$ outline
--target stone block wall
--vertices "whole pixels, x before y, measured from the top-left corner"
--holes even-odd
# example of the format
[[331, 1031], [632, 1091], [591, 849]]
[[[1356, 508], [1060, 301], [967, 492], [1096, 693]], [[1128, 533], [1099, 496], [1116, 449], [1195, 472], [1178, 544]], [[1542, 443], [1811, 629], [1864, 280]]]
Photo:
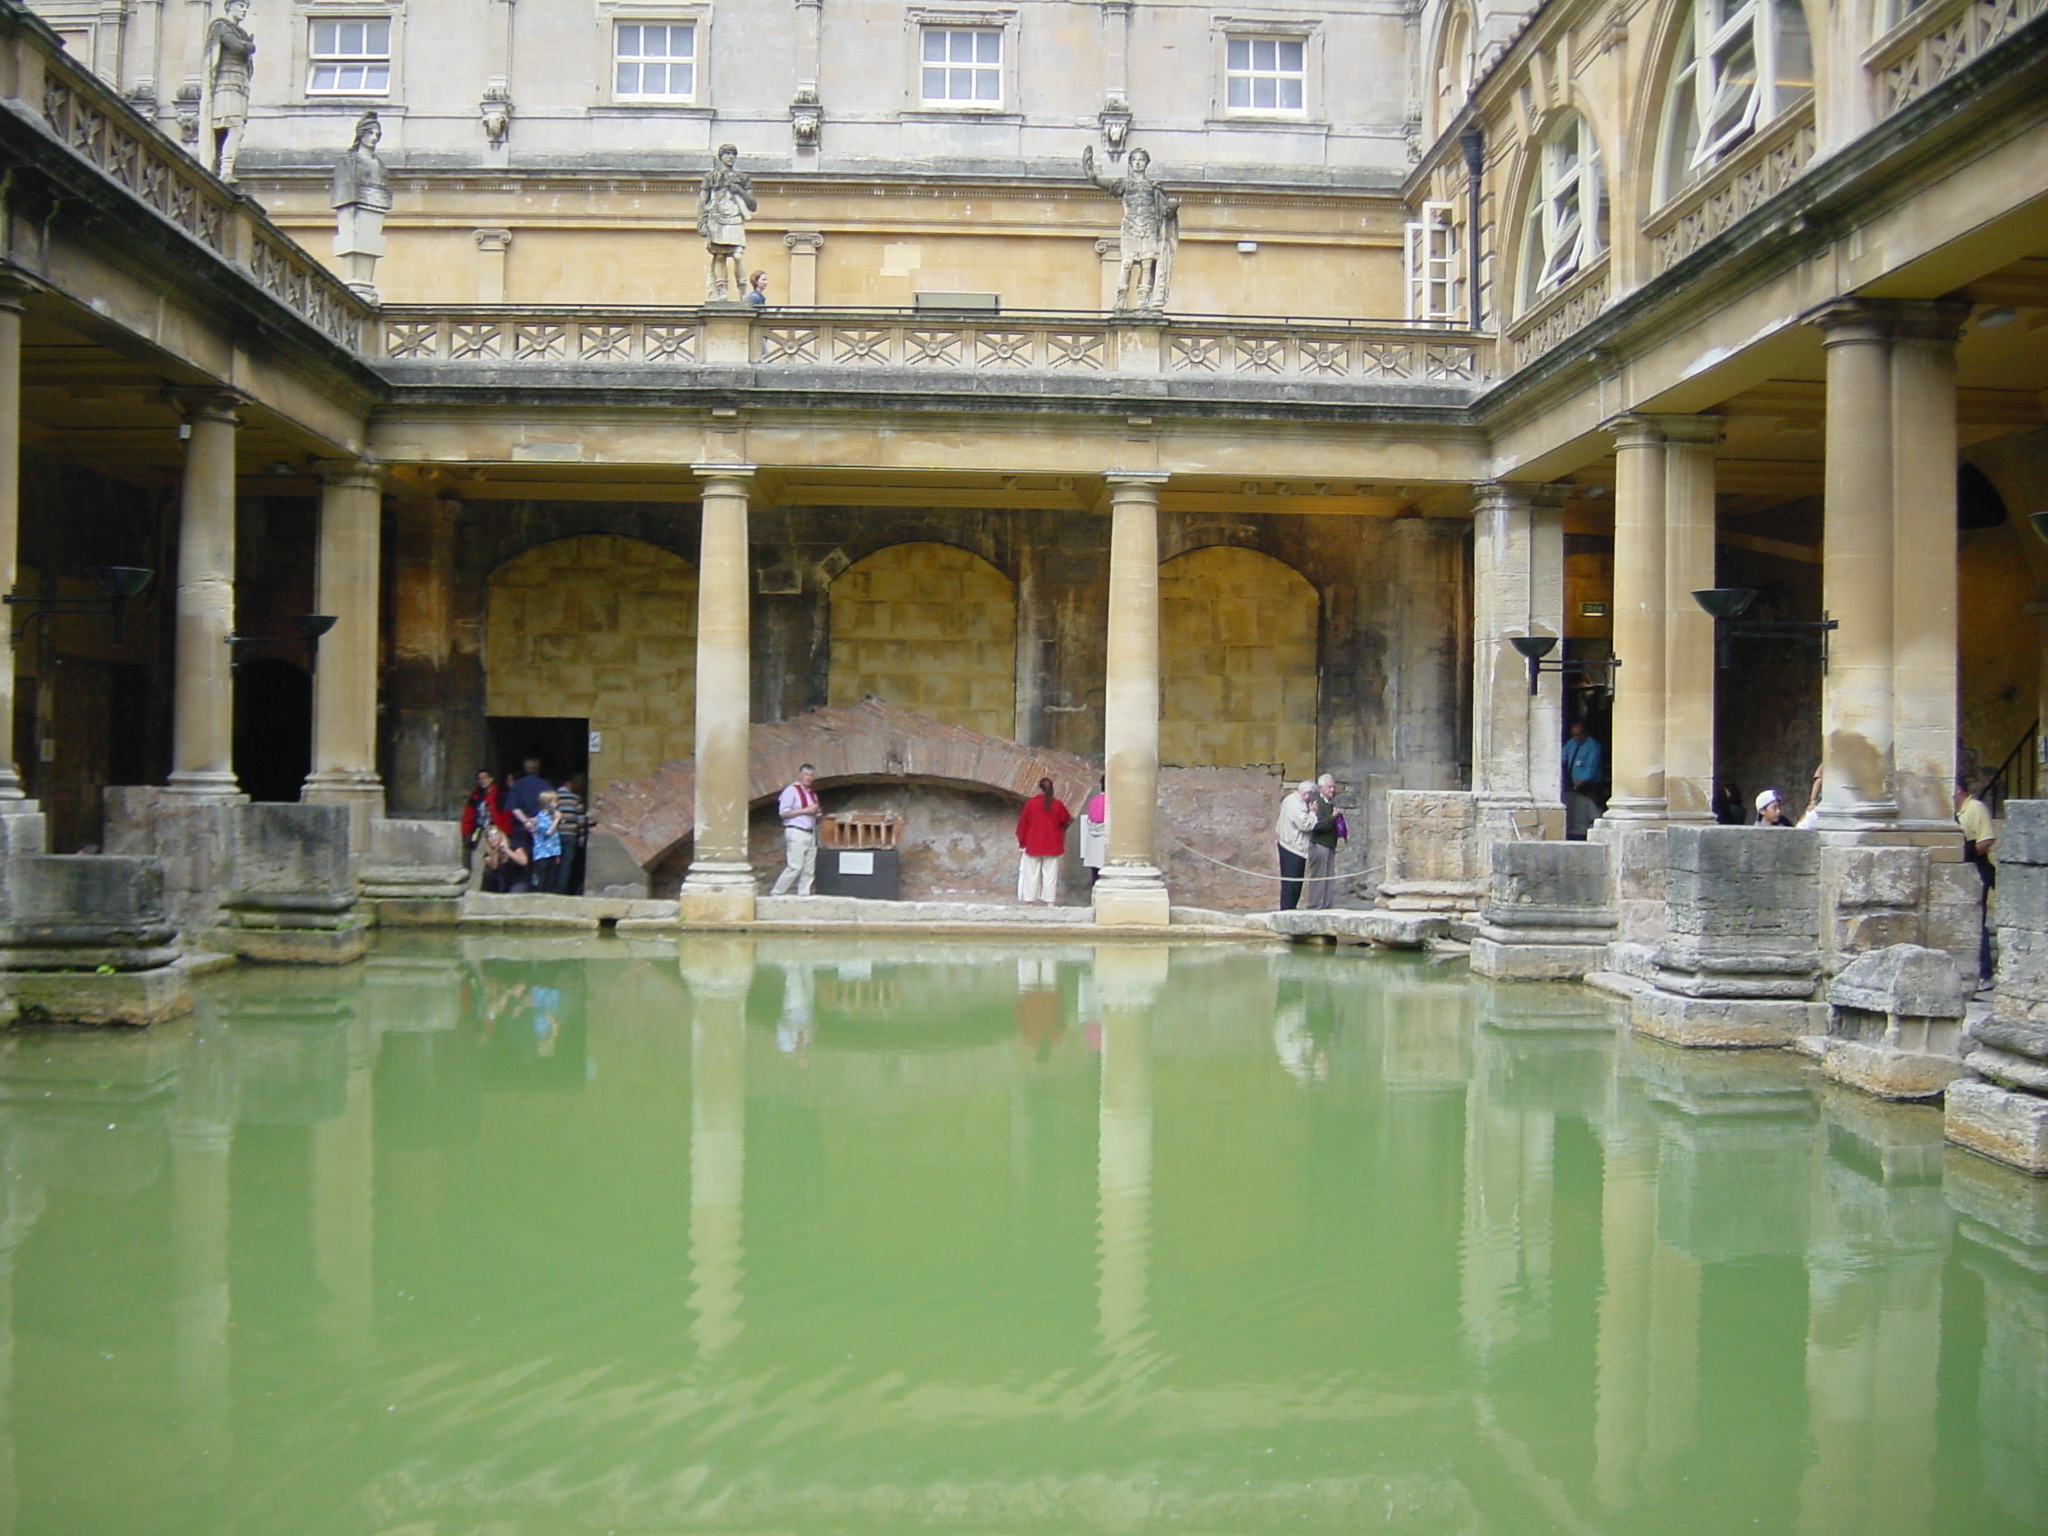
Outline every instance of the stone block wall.
[[1793, 961], [1804, 975], [1817, 965], [1819, 840], [1816, 833], [1763, 828], [1680, 825], [1666, 829], [1664, 957], [1706, 964], [1737, 958], [1771, 970]]
[[1251, 550], [1209, 545], [1170, 559], [1160, 569], [1162, 715], [1160, 729], [1162, 762], [1188, 766], [1274, 765], [1283, 777], [1295, 781], [1316, 775], [1318, 597], [1306, 579], [1279, 561]]
[[1386, 861], [1380, 888], [1382, 904], [1398, 910], [1475, 910], [1485, 890], [1477, 855], [1474, 797], [1469, 792], [1445, 790], [1394, 790], [1387, 793]]
[[849, 706], [871, 695], [930, 717], [993, 736], [1010, 737], [1016, 730], [1016, 616], [1013, 584], [999, 569], [973, 553], [949, 544], [917, 542], [889, 546], [853, 564], [831, 582], [828, 703]]
[[604, 752], [590, 761], [593, 789], [614, 778], [635, 777], [693, 749], [697, 580], [694, 568], [678, 556], [638, 539], [586, 534], [541, 544], [500, 567], [489, 580], [485, 645], [486, 715], [586, 718], [603, 736]]

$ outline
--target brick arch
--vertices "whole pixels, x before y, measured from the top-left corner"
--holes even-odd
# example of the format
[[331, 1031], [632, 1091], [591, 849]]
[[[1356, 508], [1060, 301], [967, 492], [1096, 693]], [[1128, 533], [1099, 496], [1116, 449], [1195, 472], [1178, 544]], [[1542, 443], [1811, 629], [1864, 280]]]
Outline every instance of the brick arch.
[[486, 586], [485, 707], [486, 715], [581, 717], [604, 736], [604, 754], [591, 762], [593, 788], [611, 778], [644, 775], [667, 758], [690, 748], [694, 727], [697, 573], [690, 561], [646, 541], [609, 534], [580, 534], [533, 546], [492, 570]]
[[[814, 765], [820, 788], [860, 782], [915, 783], [997, 794], [1020, 803], [1035, 791], [1039, 778], [1052, 777], [1057, 795], [1071, 807], [1080, 805], [1096, 787], [1101, 771], [1086, 758], [1020, 744], [943, 722], [870, 698], [852, 706], [815, 709], [780, 722], [751, 726], [748, 803], [754, 807], [773, 799], [806, 761]], [[615, 834], [642, 868], [651, 868], [692, 839], [694, 824], [694, 760], [665, 763], [651, 775], [610, 784], [593, 808], [594, 824]]]
[[1016, 671], [1015, 587], [1008, 577], [982, 556], [958, 545], [932, 539], [886, 545], [845, 568], [833, 581], [829, 593], [828, 707], [850, 705], [872, 696], [932, 718], [992, 736], [1005, 737], [1015, 729]]
[[1185, 551], [1160, 565], [1161, 657], [1161, 762], [1186, 767], [1232, 767], [1278, 764], [1286, 778], [1299, 779], [1313, 773], [1316, 750], [1319, 595], [1308, 579], [1288, 563], [1258, 550], [1220, 542]]

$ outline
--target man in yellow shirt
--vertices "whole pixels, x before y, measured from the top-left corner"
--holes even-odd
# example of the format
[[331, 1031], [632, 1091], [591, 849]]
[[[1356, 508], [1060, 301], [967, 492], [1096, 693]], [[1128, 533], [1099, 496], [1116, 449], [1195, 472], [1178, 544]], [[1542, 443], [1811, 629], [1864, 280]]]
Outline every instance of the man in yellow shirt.
[[1993, 851], [1996, 841], [1996, 828], [1987, 807], [1972, 794], [1967, 778], [1958, 777], [1954, 791], [1957, 822], [1964, 837], [1966, 859], [1978, 870], [1984, 893], [1980, 910], [1980, 975], [1982, 985], [1989, 986], [1992, 980], [1991, 946], [1987, 912], [1989, 893], [1995, 888], [1996, 874]]

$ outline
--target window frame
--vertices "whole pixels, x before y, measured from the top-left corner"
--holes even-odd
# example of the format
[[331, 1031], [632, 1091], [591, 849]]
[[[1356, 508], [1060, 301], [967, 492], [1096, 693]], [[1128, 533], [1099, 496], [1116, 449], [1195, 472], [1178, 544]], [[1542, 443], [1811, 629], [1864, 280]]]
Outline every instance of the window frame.
[[1609, 221], [1611, 207], [1604, 161], [1590, 123], [1583, 114], [1572, 110], [1536, 143], [1522, 221], [1517, 267], [1518, 310], [1526, 314], [1605, 256], [1612, 240]]
[[[1223, 109], [1227, 115], [1302, 118], [1307, 116], [1308, 76], [1308, 37], [1269, 32], [1227, 31], [1225, 35], [1225, 63]], [[1244, 82], [1248, 99], [1256, 96], [1259, 83], [1272, 81], [1276, 100], [1273, 105], [1262, 105], [1252, 98], [1241, 105], [1231, 99], [1240, 80]], [[1298, 51], [1299, 67], [1291, 71], [1281, 66], [1280, 51], [1290, 45]], [[1256, 53], [1263, 46], [1274, 49], [1274, 68], [1260, 69]], [[1298, 102], [1290, 107], [1277, 99], [1290, 81], [1297, 86]], [[1249, 56], [1245, 67], [1238, 70], [1230, 56], [1233, 50], [1243, 44]]]
[[[904, 40], [906, 64], [903, 116], [920, 119], [1022, 120], [1020, 10], [1008, 6], [974, 7], [912, 7], [906, 10]], [[1000, 95], [999, 101], [926, 101], [923, 92], [925, 36], [931, 31], [996, 33], [1000, 55], [994, 67]]]
[[[303, 97], [308, 101], [386, 103], [394, 99], [398, 73], [399, 16], [390, 9], [308, 7], [301, 12], [303, 25], [301, 35], [304, 57], [300, 77]], [[318, 29], [324, 26], [375, 25], [381, 23], [385, 29], [383, 54], [321, 52], [316, 45]], [[381, 59], [385, 71], [383, 89], [359, 88], [321, 88], [315, 85], [315, 72], [323, 67], [344, 68], [352, 64], [369, 66]]]
[[[1727, 0], [1726, 14], [1717, 21], [1710, 15], [1718, 0], [1691, 0], [1679, 25], [1677, 43], [1659, 109], [1654, 188], [1657, 205], [1670, 201], [1810, 93], [1813, 87], [1813, 50], [1808, 18], [1801, 0]], [[1796, 50], [1805, 54], [1805, 83], [1782, 79], [1796, 39]], [[1749, 62], [1748, 79], [1726, 66], [1746, 53]], [[1796, 30], [1786, 24], [1787, 17], [1796, 18]]]
[[[1315, 126], [1323, 124], [1322, 67], [1323, 25], [1311, 18], [1218, 13], [1211, 16], [1212, 92], [1209, 126]], [[1299, 109], [1230, 106], [1230, 44], [1235, 41], [1256, 42], [1263, 41], [1299, 43], [1302, 50], [1302, 104]]]
[[1406, 319], [1444, 326], [1463, 326], [1470, 318], [1464, 306], [1467, 275], [1464, 259], [1462, 231], [1455, 204], [1448, 200], [1426, 200], [1419, 205], [1419, 217], [1404, 223], [1403, 258]]
[[[702, 31], [698, 16], [687, 14], [648, 16], [613, 12], [608, 17], [610, 99], [621, 104], [694, 105], [700, 100], [702, 75]], [[629, 61], [621, 51], [621, 31], [628, 27], [687, 28], [690, 36], [691, 50], [687, 58], [690, 86], [687, 92], [620, 91], [618, 84], [620, 67], [630, 64], [643, 70], [650, 64], [662, 64], [672, 71], [681, 60], [674, 54], [656, 56], [641, 52]]]
[[[682, 0], [599, 0], [594, 16], [593, 46], [597, 54], [600, 88], [587, 113], [598, 116], [704, 116], [713, 115], [713, 11], [710, 4]], [[692, 94], [688, 97], [620, 94], [617, 89], [618, 29], [621, 25], [688, 25], [693, 29]]]

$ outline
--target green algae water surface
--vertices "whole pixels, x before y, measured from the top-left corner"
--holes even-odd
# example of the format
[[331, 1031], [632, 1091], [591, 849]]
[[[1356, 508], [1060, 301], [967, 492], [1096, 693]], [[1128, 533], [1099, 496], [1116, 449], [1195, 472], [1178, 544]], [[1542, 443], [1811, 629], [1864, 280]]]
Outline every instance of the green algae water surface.
[[1460, 967], [1306, 949], [710, 939], [672, 944], [498, 936], [385, 946], [346, 969], [251, 969], [206, 983], [194, 1018], [145, 1036], [17, 1033], [0, 1044], [0, 1536], [667, 1536], [671, 1533], [1428, 1533], [1875, 1536], [2048, 1530], [2048, 1188], [1942, 1146], [1938, 1116], [1834, 1091], [1787, 1055], [1682, 1053], [1628, 1037], [1591, 993], [1471, 982]]

